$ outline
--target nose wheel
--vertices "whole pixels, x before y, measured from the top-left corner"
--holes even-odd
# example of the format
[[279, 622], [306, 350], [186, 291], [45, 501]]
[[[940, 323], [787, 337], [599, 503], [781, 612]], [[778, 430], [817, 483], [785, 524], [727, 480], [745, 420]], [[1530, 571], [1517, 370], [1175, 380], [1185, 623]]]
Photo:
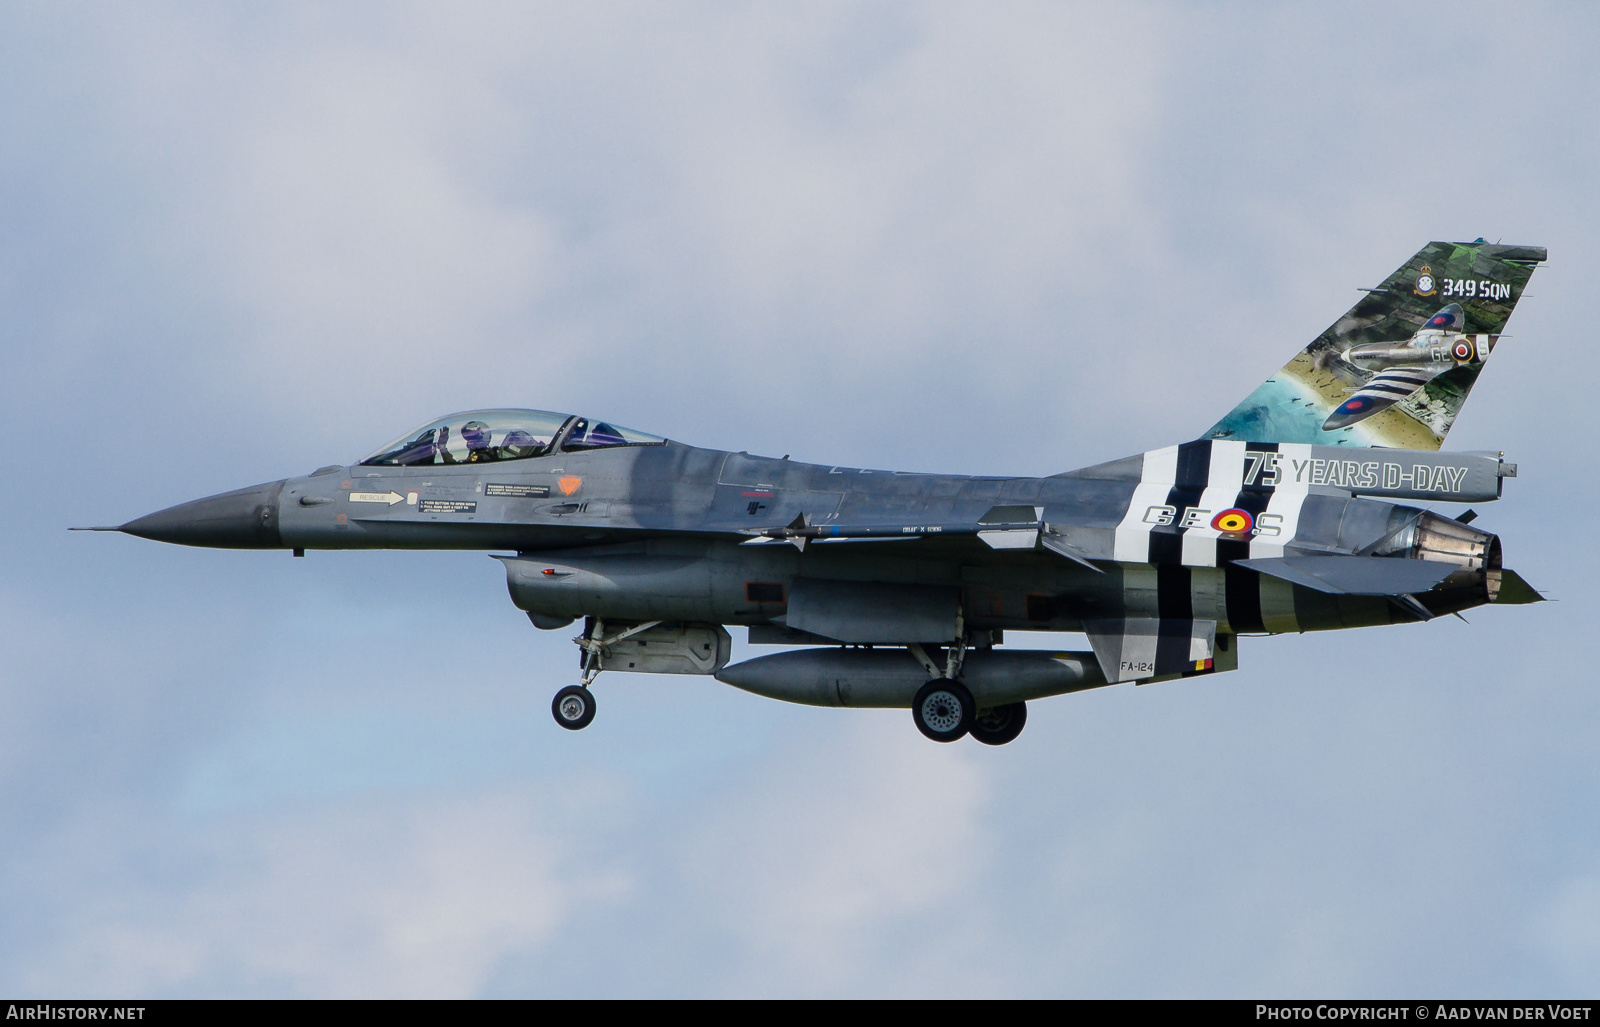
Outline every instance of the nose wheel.
[[659, 620], [635, 624], [609, 637], [605, 635], [605, 621], [597, 617], [586, 617], [583, 634], [572, 640], [580, 647], [581, 684], [566, 687], [557, 692], [552, 704], [552, 712], [555, 720], [562, 727], [569, 730], [579, 730], [591, 724], [595, 714], [595, 699], [588, 687], [603, 669], [605, 659], [612, 654], [610, 647], [623, 640], [661, 624]]
[[572, 685], [564, 688], [557, 692], [552, 703], [552, 711], [555, 721], [563, 728], [576, 731], [588, 726], [594, 718], [596, 709], [594, 696], [588, 688], [582, 685]]

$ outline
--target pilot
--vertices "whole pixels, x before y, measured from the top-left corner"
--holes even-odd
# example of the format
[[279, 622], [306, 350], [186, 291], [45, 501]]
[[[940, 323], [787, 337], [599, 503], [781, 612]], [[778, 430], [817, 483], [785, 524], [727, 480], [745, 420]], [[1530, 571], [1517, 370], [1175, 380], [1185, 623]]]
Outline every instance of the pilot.
[[488, 425], [481, 421], [473, 420], [464, 424], [459, 431], [468, 451], [465, 461], [469, 463], [490, 461], [498, 459], [498, 453], [491, 444], [492, 433]]
[[491, 430], [484, 422], [474, 420], [465, 423], [460, 430], [460, 436], [467, 448], [468, 452], [464, 460], [459, 460], [449, 451], [450, 431], [448, 426], [440, 428], [436, 448], [440, 462], [450, 464], [461, 462], [483, 462], [497, 459], [497, 453], [490, 444]]

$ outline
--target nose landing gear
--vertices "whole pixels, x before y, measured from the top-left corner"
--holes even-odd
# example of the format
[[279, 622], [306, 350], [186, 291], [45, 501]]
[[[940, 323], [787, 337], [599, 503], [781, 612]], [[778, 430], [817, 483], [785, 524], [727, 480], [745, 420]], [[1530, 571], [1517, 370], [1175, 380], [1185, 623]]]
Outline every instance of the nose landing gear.
[[597, 617], [586, 620], [584, 633], [573, 640], [581, 649], [582, 680], [580, 684], [565, 687], [556, 693], [552, 703], [552, 713], [557, 724], [568, 730], [580, 730], [588, 726], [594, 718], [596, 707], [595, 699], [589, 687], [602, 669], [603, 657], [607, 655], [611, 646], [625, 639], [659, 625], [662, 621], [653, 621], [633, 626], [608, 638], [604, 633], [604, 620]]
[[594, 695], [585, 685], [571, 685], [563, 688], [557, 692], [552, 703], [552, 713], [558, 725], [569, 730], [579, 730], [589, 725], [594, 718], [596, 709]]

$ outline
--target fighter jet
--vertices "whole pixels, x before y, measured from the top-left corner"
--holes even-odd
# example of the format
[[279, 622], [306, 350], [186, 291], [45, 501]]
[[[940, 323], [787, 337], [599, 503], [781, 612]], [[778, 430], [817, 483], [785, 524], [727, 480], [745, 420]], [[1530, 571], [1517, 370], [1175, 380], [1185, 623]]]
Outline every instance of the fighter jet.
[[[557, 630], [580, 620], [577, 681], [555, 693], [551, 713], [562, 728], [581, 730], [595, 718], [595, 681], [602, 672], [701, 674], [767, 697], [820, 706], [909, 708], [916, 727], [931, 740], [1007, 744], [1023, 730], [1029, 701], [1101, 686], [1201, 677], [1237, 668], [1240, 637], [1426, 621], [1481, 605], [1531, 603], [1542, 597], [1502, 563], [1501, 539], [1472, 525], [1472, 510], [1452, 517], [1410, 503], [1490, 503], [1517, 469], [1498, 453], [1444, 453], [1438, 449], [1544, 248], [1431, 242], [1198, 440], [1042, 478], [941, 475], [815, 464], [702, 448], [584, 416], [530, 409], [474, 409], [411, 429], [363, 459], [174, 506], [106, 530], [183, 545], [252, 549], [441, 549], [485, 551], [503, 564], [512, 601], [538, 629]], [[1339, 413], [1352, 375], [1360, 398], [1380, 371], [1439, 365], [1437, 372], [1355, 420]], [[1089, 651], [1061, 652], [1010, 645], [1033, 631], [1085, 633]], [[787, 649], [732, 665], [730, 626], [745, 628], [750, 643]], [[1465, 338], [1471, 360], [1452, 352]]]

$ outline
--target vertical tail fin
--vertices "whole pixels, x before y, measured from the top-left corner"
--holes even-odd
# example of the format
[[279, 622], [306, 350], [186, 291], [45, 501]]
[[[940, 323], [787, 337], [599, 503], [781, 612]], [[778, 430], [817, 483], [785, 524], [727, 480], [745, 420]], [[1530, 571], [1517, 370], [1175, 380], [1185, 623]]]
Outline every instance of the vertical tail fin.
[[1202, 438], [1437, 450], [1441, 446], [1537, 264], [1547, 259], [1544, 247], [1489, 244], [1479, 240], [1473, 243], [1430, 242], [1209, 430]]

